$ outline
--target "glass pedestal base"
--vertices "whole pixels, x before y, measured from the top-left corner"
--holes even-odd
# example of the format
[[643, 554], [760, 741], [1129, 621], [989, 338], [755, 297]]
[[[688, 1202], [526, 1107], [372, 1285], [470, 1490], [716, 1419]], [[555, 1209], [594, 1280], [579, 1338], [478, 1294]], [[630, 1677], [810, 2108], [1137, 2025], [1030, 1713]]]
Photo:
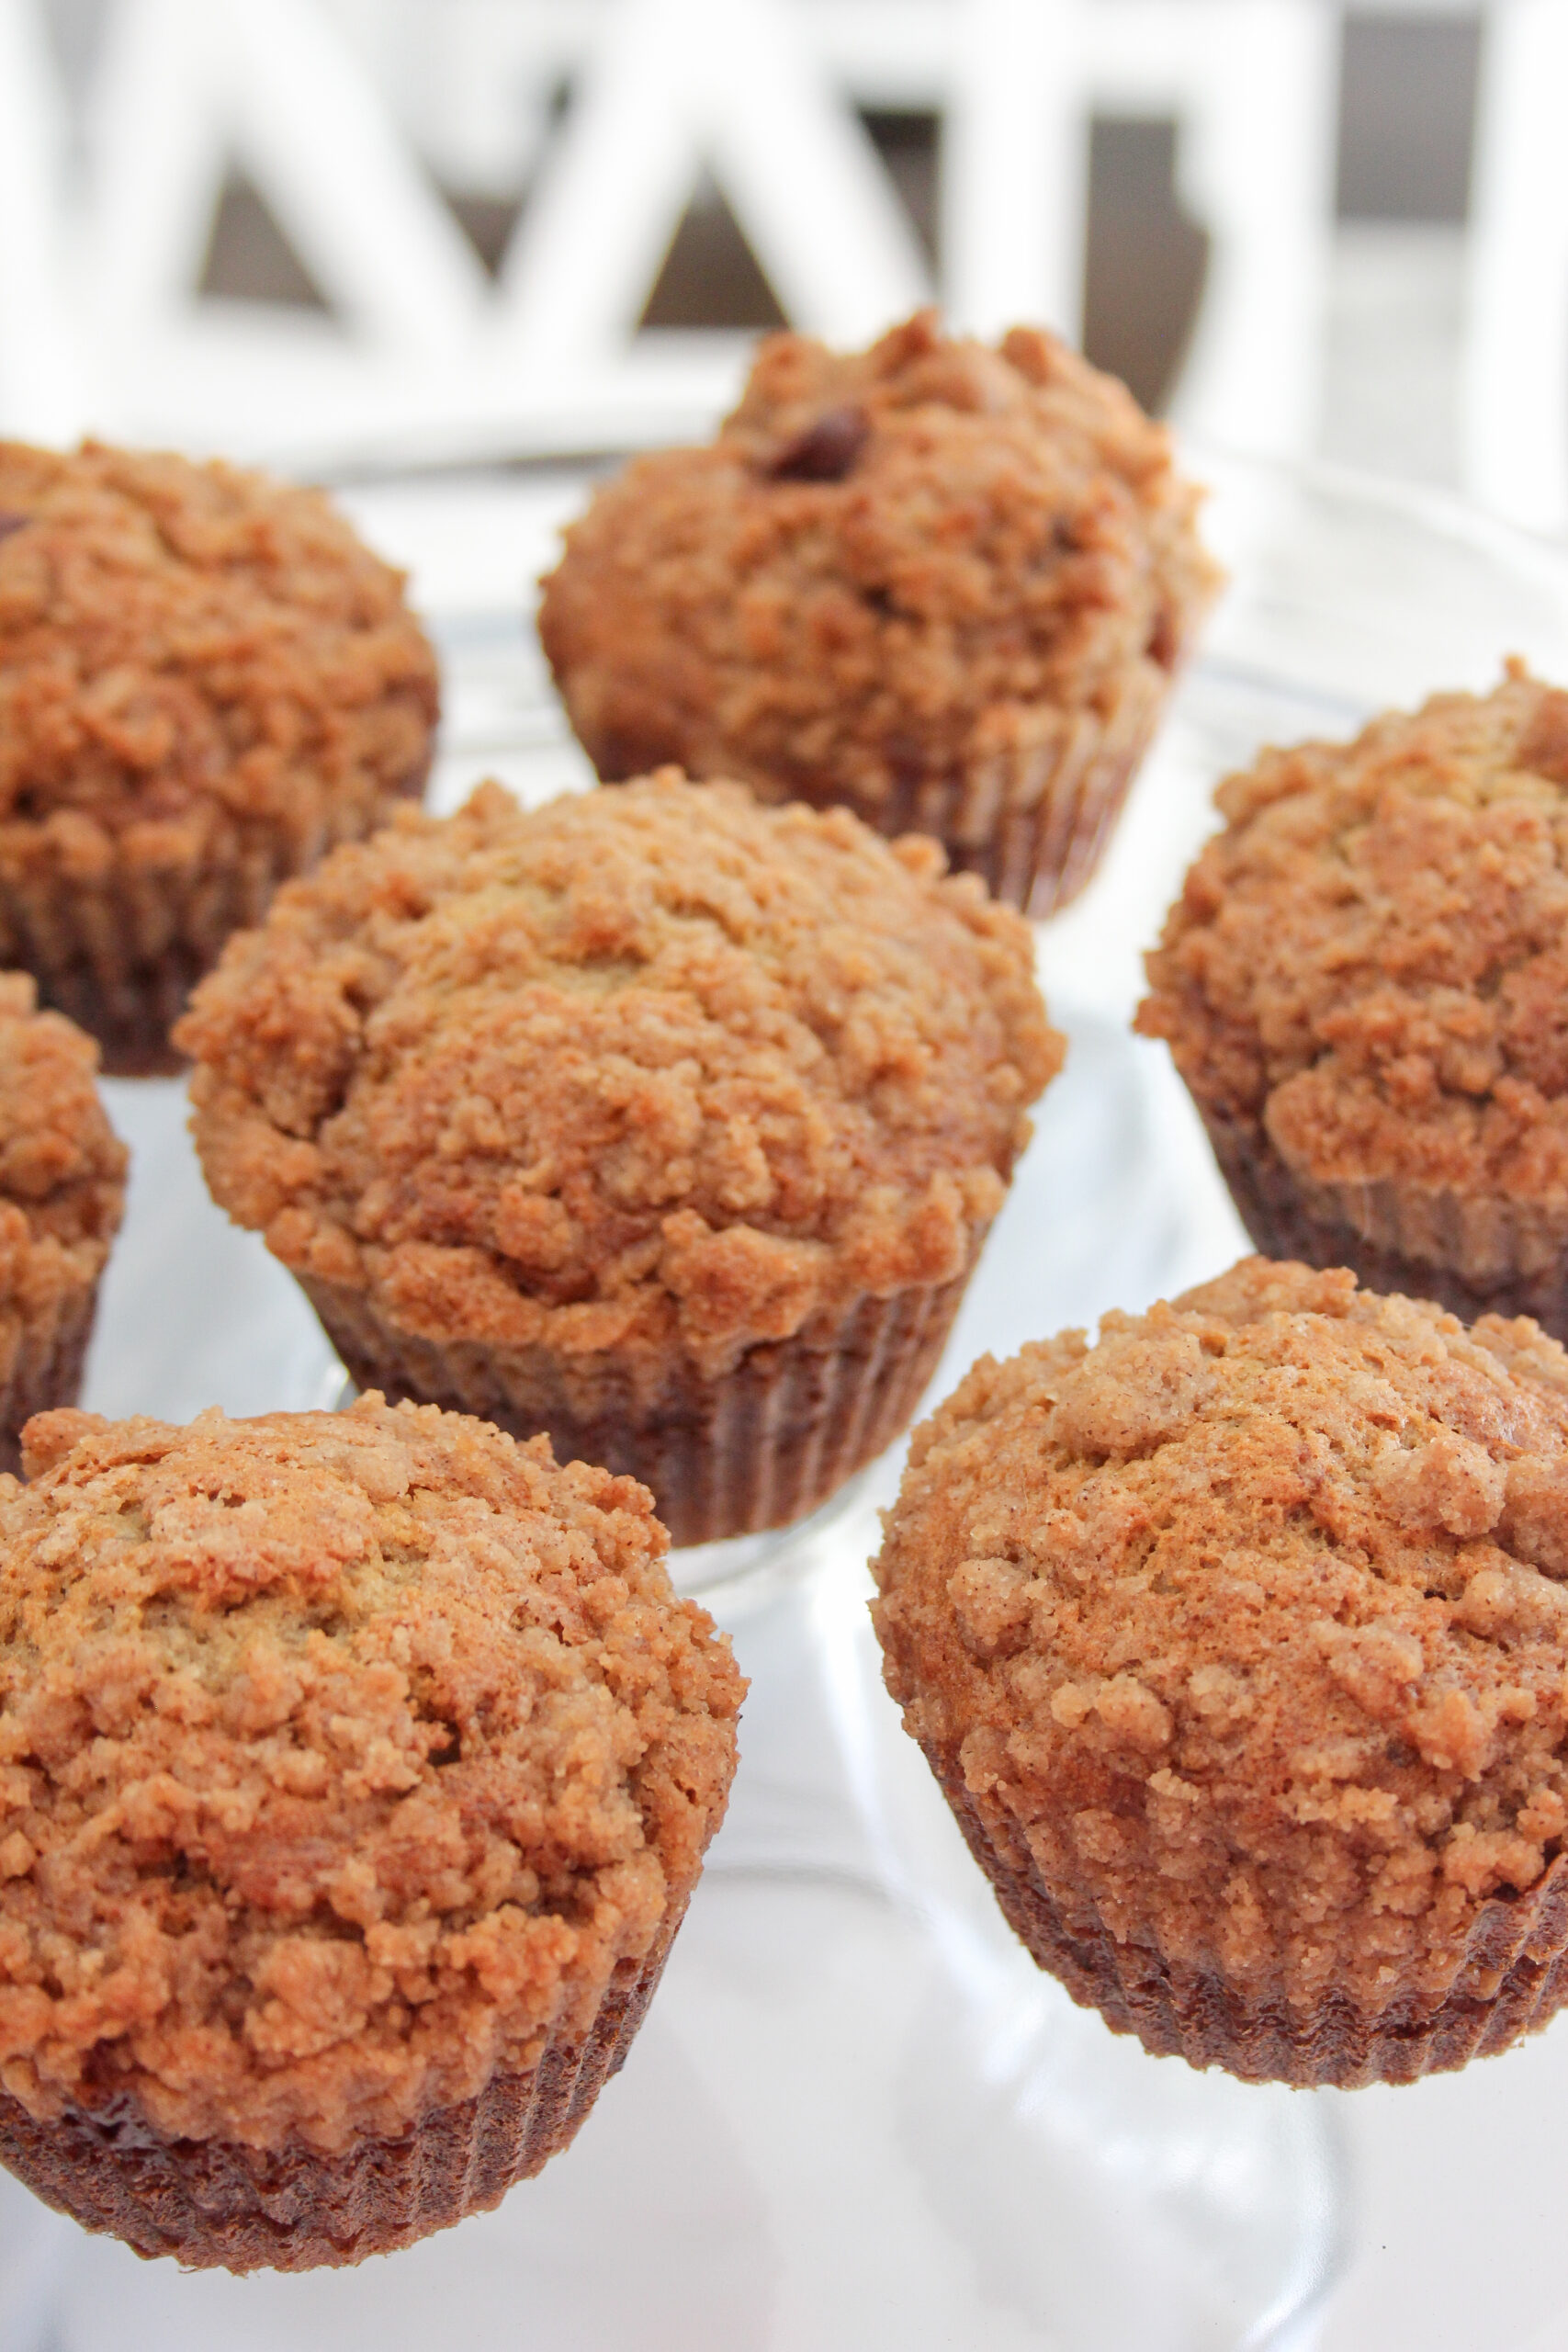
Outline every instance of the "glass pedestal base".
[[181, 2274], [50, 2215], [0, 2175], [0, 2341], [13, 2352], [420, 2352], [458, 2339], [468, 2352], [847, 2352], [889, 2342], [908, 2352], [1261, 2352], [1298, 2343], [1338, 2257], [1343, 2193], [1330, 2106], [1312, 2095], [1244, 2086], [1121, 2041], [1035, 1970], [1005, 1927], [881, 1684], [863, 1599], [875, 1510], [867, 1496], [843, 1507], [806, 1581], [739, 1617], [735, 1645], [751, 1681], [736, 1793], [647, 2022], [570, 2149], [488, 2213], [398, 2256], [307, 2276]]

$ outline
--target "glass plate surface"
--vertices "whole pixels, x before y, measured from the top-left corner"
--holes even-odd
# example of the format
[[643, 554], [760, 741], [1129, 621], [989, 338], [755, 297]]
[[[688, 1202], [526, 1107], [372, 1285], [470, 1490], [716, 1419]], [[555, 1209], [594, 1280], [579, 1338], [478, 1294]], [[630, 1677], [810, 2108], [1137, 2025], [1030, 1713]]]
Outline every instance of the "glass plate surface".
[[[404, 2255], [312, 2278], [182, 2276], [50, 2215], [0, 2175], [0, 2341], [9, 2352], [327, 2352], [328, 2346], [549, 2352], [833, 2352], [870, 2343], [1070, 2352], [1216, 2352], [1305, 2343], [1347, 2240], [1335, 2098], [1240, 2086], [1119, 2042], [1030, 1966], [1010, 1939], [878, 1681], [863, 1606], [877, 1510], [897, 1478], [892, 1459], [813, 1522], [742, 1557], [676, 1563], [720, 1605], [751, 1680], [735, 1800], [645, 2029], [571, 2150], [499, 2209]], [[980, 1353], [1168, 1295], [1231, 1263], [1246, 1241], [1165, 1052], [1128, 1035], [1145, 946], [1206, 829], [1213, 781], [1266, 741], [1348, 732], [1372, 708], [1450, 684], [1485, 686], [1508, 651], [1568, 678], [1568, 565], [1456, 507], [1352, 481], [1198, 458], [1213, 491], [1209, 529], [1234, 578], [1092, 888], [1040, 936], [1043, 985], [1071, 1046], [957, 1323], [932, 1397]], [[290, 1278], [209, 1203], [186, 1140], [178, 1084], [116, 1082], [110, 1107], [135, 1151], [128, 1223], [107, 1275], [85, 1401], [103, 1412], [253, 1411], [333, 1402], [343, 1375]], [[528, 470], [362, 485], [344, 500], [373, 541], [408, 566], [446, 660], [447, 726], [433, 792], [445, 808], [491, 772], [533, 801], [591, 780], [565, 732], [524, 616], [524, 593], [585, 492], [581, 472]], [[1521, 2344], [1542, 2311], [1494, 2279], [1495, 2345]]]

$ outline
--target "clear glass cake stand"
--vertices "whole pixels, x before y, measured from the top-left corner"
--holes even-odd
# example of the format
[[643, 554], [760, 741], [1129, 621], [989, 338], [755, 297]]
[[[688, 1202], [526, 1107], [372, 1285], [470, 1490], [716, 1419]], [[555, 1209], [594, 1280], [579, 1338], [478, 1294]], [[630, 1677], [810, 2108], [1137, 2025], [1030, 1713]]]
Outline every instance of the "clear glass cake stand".
[[[1035, 1971], [1010, 1936], [881, 1684], [863, 1600], [896, 1459], [886, 1459], [800, 1528], [675, 1556], [674, 1574], [728, 1623], [750, 1681], [737, 1793], [648, 2022], [571, 2151], [490, 2213], [403, 2255], [312, 2277], [183, 2275], [76, 2231], [0, 2176], [0, 2341], [6, 2352], [412, 2351], [455, 2341], [479, 2352], [818, 2352], [897, 2342], [908, 2352], [1240, 2352], [1307, 2344], [1352, 2235], [1333, 2097], [1244, 2086], [1120, 2041]], [[1167, 1295], [1230, 1263], [1246, 1242], [1164, 1054], [1127, 1033], [1145, 945], [1207, 825], [1213, 782], [1266, 741], [1347, 731], [1371, 708], [1450, 684], [1484, 686], [1512, 650], [1568, 679], [1568, 571], [1555, 556], [1439, 502], [1211, 458], [1211, 531], [1234, 579], [1092, 889], [1040, 937], [1046, 996], [1072, 1046], [954, 1330], [933, 1396], [978, 1354]], [[179, 1085], [114, 1085], [112, 1111], [135, 1150], [129, 1223], [108, 1276], [85, 1401], [108, 1412], [252, 1411], [335, 1402], [343, 1374], [288, 1276], [210, 1206], [186, 1141]], [[525, 593], [584, 492], [582, 471], [517, 469], [360, 484], [347, 498], [371, 539], [406, 564], [446, 655], [447, 724], [434, 797], [445, 808], [491, 772], [533, 800], [590, 781], [563, 729], [524, 617]]]

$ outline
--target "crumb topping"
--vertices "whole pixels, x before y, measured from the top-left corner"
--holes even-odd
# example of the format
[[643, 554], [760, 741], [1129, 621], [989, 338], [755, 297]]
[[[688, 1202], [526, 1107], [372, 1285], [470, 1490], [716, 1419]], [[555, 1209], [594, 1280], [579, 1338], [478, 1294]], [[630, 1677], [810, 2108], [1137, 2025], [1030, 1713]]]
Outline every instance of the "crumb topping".
[[1432, 1305], [1358, 1291], [1353, 1275], [1258, 1260], [1143, 1317], [1108, 1315], [1096, 1345], [1069, 1331], [1000, 1365], [985, 1358], [916, 1438], [876, 1571], [887, 1683], [917, 1737], [960, 1751], [969, 1786], [999, 1793], [1052, 1885], [1088, 1888], [1118, 1938], [1153, 1927], [1166, 1956], [1219, 1965], [1232, 1981], [1283, 1976], [1293, 2000], [1340, 1986], [1374, 2006], [1428, 1967], [1441, 1984], [1484, 1899], [1530, 1888], [1562, 1849], [1568, 1803], [1568, 1354], [1529, 1321], [1484, 1317], [1470, 1330]]
[[475, 2095], [498, 2069], [523, 2070], [552, 2026], [586, 2027], [618, 1960], [646, 1956], [671, 1907], [678, 1917], [728, 1795], [741, 1685], [726, 1641], [696, 1604], [673, 1599], [650, 1496], [634, 1481], [581, 1464], [558, 1469], [544, 1438], [521, 1445], [479, 1421], [365, 1396], [350, 1412], [228, 1420], [214, 1409], [186, 1428], [61, 1411], [36, 1416], [23, 1438], [29, 1485], [0, 1478], [0, 2082], [36, 2116], [126, 2106], [163, 2135], [342, 2149], [360, 2132], [397, 2135], [430, 2108]]
[[436, 707], [435, 658], [402, 600], [400, 576], [369, 552], [321, 495], [228, 467], [89, 444], [69, 455], [0, 441], [0, 842], [42, 830], [70, 871], [92, 875], [113, 843], [139, 863], [168, 862], [206, 812], [266, 820], [314, 851], [343, 830], [323, 812], [362, 803], [367, 821], [382, 801], [423, 781]]
[[72, 1023], [55, 1012], [38, 1012], [34, 980], [23, 973], [0, 974], [0, 1328], [9, 1308], [26, 1323], [39, 1319], [63, 1291], [93, 1285], [102, 1271], [121, 1216], [128, 1153], [112, 1129], [96, 1087], [97, 1046]]
[[1382, 716], [1348, 746], [1317, 742], [1264, 752], [1252, 771], [1228, 778], [1217, 798], [1227, 825], [1201, 852], [1148, 966], [1152, 992], [1137, 1018], [1144, 1034], [1163, 1036], [1201, 1102], [1228, 1120], [1260, 1121], [1286, 1162], [1320, 1182], [1387, 1180], [1568, 1208], [1568, 694], [1533, 680], [1517, 662], [1490, 695], [1442, 695], [1416, 713]]
[[926, 311], [858, 355], [839, 355], [796, 334], [764, 339], [741, 402], [713, 445], [638, 458], [598, 492], [545, 584], [539, 630], [577, 731], [605, 778], [620, 778], [676, 759], [695, 775], [735, 775], [772, 796], [823, 798], [825, 780], [874, 808], [911, 776], [951, 773], [1055, 739], [1063, 709], [1107, 711], [1133, 666], [1173, 667], [1218, 577], [1193, 528], [1200, 493], [1174, 473], [1169, 440], [1122, 387], [1043, 332], [1015, 328], [998, 347], [944, 336]]
[[885, 843], [844, 810], [761, 809], [739, 786], [695, 786], [669, 775], [525, 813], [493, 785], [445, 821], [413, 815], [281, 892], [264, 928], [235, 939], [175, 1034], [194, 1058], [194, 1132], [215, 1198], [297, 1272], [367, 1288], [393, 1324], [434, 1338], [593, 1350], [682, 1345], [709, 1371], [851, 1295], [945, 1283], [966, 1269], [1029, 1131], [1025, 1111], [1062, 1057], [1033, 985], [1029, 929], [969, 879], [947, 879], [931, 842]]

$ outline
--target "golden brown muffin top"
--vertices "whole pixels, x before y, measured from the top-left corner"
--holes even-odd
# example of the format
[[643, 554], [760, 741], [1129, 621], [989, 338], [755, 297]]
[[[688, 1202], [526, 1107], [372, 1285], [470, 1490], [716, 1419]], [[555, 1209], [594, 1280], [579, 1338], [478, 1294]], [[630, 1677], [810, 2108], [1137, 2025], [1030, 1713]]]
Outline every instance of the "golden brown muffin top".
[[1532, 1886], [1562, 1846], [1568, 1788], [1568, 1354], [1528, 1319], [1483, 1318], [1471, 1331], [1432, 1305], [1358, 1291], [1353, 1275], [1254, 1260], [1145, 1316], [1107, 1315], [1096, 1346], [1069, 1331], [1000, 1365], [986, 1358], [916, 1437], [876, 1573], [887, 1682], [916, 1736], [961, 1755], [969, 1784], [999, 1791], [1056, 1883], [1090, 1885], [1117, 1935], [1151, 1922], [1167, 1958], [1217, 1960], [1233, 1980], [1280, 1970], [1303, 2000], [1335, 1985], [1372, 2002], [1461, 1946], [1484, 1897]]
[[1348, 745], [1316, 742], [1263, 752], [1253, 770], [1228, 778], [1217, 797], [1227, 825], [1201, 853], [1148, 966], [1153, 992], [1137, 1017], [1144, 1034], [1164, 1036], [1199, 1101], [1225, 1119], [1261, 1122], [1286, 1161], [1323, 1182], [1382, 1179], [1568, 1205], [1568, 697], [1513, 664], [1490, 695], [1442, 695], [1416, 713], [1381, 716]]
[[1218, 578], [1193, 529], [1199, 493], [1175, 475], [1168, 435], [1145, 416], [1125, 389], [1042, 331], [1016, 328], [995, 348], [942, 335], [933, 312], [922, 312], [863, 353], [842, 356], [796, 334], [764, 340], [741, 403], [711, 446], [638, 458], [596, 495], [544, 587], [539, 630], [579, 734], [604, 776], [620, 778], [676, 759], [695, 775], [737, 775], [763, 791], [822, 798], [825, 778], [876, 805], [910, 775], [950, 772], [1029, 747], [1062, 708], [1106, 709], [1138, 663], [1172, 668]]
[[522, 1445], [478, 1420], [367, 1395], [346, 1414], [277, 1414], [232, 1423], [214, 1409], [186, 1428], [62, 1411], [36, 1416], [23, 1437], [29, 1485], [0, 1478], [0, 2042], [6, 2087], [38, 2117], [128, 2100], [160, 2133], [277, 2147], [291, 2134], [334, 2152], [361, 2133], [399, 2134], [423, 2113], [533, 2063], [546, 2030], [590, 2023], [617, 1960], [641, 1958], [686, 1898], [728, 1794], [742, 1681], [704, 1611], [672, 1596], [650, 1496], [637, 1482], [581, 1464], [557, 1468], [544, 1438]]
[[226, 466], [88, 444], [70, 455], [0, 441], [0, 821], [52, 824], [65, 851], [83, 824], [148, 835], [139, 847], [156, 850], [156, 831], [206, 803], [310, 830], [315, 796], [360, 779], [389, 794], [423, 779], [436, 706], [435, 657], [403, 601], [401, 576], [371, 554], [321, 495]]
[[175, 1034], [194, 1060], [195, 1134], [214, 1197], [298, 1272], [368, 1288], [394, 1324], [434, 1337], [587, 1351], [681, 1345], [714, 1370], [755, 1340], [784, 1338], [843, 1295], [945, 1283], [969, 1263], [1029, 1131], [1025, 1110], [1062, 1057], [1033, 983], [1029, 929], [968, 878], [946, 879], [933, 843], [886, 843], [844, 810], [762, 809], [738, 786], [695, 786], [671, 774], [525, 812], [492, 785], [444, 821], [412, 815], [280, 892], [264, 928], [233, 939]]
[[25, 1318], [44, 1310], [62, 1291], [93, 1283], [102, 1270], [121, 1216], [128, 1153], [110, 1125], [95, 1080], [99, 1053], [95, 1043], [62, 1014], [36, 1010], [36, 984], [27, 974], [0, 974], [0, 1308], [19, 1307]]

